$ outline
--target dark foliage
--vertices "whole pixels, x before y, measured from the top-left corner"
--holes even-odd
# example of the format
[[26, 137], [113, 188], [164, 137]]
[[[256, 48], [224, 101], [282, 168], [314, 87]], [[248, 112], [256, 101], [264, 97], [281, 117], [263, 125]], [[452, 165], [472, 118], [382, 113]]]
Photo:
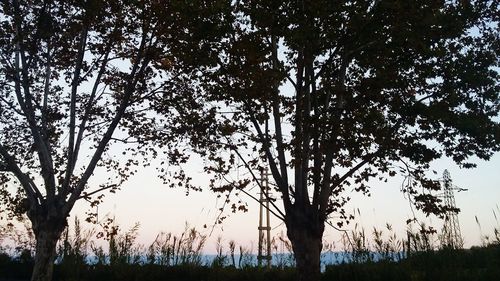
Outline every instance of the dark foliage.
[[[347, 280], [370, 281], [413, 280], [418, 281], [433, 280], [468, 280], [495, 280], [500, 274], [500, 245], [490, 245], [485, 247], [475, 247], [465, 250], [448, 250], [420, 252], [398, 262], [383, 261], [379, 262], [355, 263], [349, 263], [327, 266], [325, 272], [321, 275], [321, 280]], [[280, 269], [266, 269], [255, 267], [249, 267], [238, 269], [231, 266], [227, 267], [217, 267], [186, 265], [172, 266], [162, 266], [154, 264], [128, 264], [112, 265], [100, 264], [96, 265], [82, 264], [79, 269], [80, 275], [76, 276], [75, 271], [63, 271], [64, 263], [55, 265], [54, 280], [59, 281], [75, 280], [82, 281], [139, 281], [159, 281], [163, 280], [182, 281], [194, 280], [207, 281], [249, 281], [270, 280], [277, 281], [294, 280], [296, 273], [294, 268]], [[0, 281], [29, 280], [32, 267], [31, 263], [18, 259], [13, 259], [3, 253], [0, 257]]]
[[409, 280], [421, 281], [426, 280], [496, 280], [500, 274], [500, 245], [491, 245], [486, 247], [475, 247], [465, 250], [454, 250], [428, 251], [415, 254], [399, 262], [394, 262], [384, 261], [376, 263], [372, 262], [361, 264], [355, 263], [327, 266], [326, 270], [322, 277], [322, 280], [368, 280], [372, 281]]

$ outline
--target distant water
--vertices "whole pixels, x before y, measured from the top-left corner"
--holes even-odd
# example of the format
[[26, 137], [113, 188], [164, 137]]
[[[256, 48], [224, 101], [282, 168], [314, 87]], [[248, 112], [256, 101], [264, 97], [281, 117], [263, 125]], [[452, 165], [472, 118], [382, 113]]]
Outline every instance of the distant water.
[[[374, 262], [386, 259], [397, 261], [404, 258], [404, 252], [383, 254], [375, 252], [367, 252], [359, 254], [356, 254], [348, 252], [337, 252], [329, 251], [321, 254], [321, 259], [320, 261], [323, 267], [327, 265], [332, 265], [357, 262], [361, 263], [370, 261], [374, 261]], [[272, 254], [271, 264], [274, 266], [294, 266], [295, 264], [293, 254], [287, 253]], [[257, 265], [257, 255], [252, 254], [241, 257], [241, 265]], [[215, 255], [203, 255], [202, 258], [203, 264], [210, 265], [219, 258]], [[232, 258], [227, 255], [222, 257], [226, 265], [233, 265]], [[234, 258], [236, 267], [240, 266], [239, 263], [240, 259], [240, 255], [235, 255]]]
[[[337, 252], [329, 251], [321, 254], [321, 270], [324, 271], [326, 266], [347, 263], [361, 263], [371, 261], [379, 261], [385, 259], [396, 261], [400, 260], [404, 258], [404, 252], [383, 254], [375, 252], [352, 253], [348, 252]], [[248, 266], [256, 266], [258, 263], [257, 255], [253, 254], [248, 254], [243, 256], [235, 254], [234, 259], [229, 255], [218, 256], [213, 254], [207, 254], [199, 256], [199, 264], [207, 266], [217, 265], [222, 266], [234, 266], [238, 268]], [[295, 266], [295, 262], [293, 254], [287, 253], [272, 254], [271, 264], [275, 267], [291, 267]], [[92, 264], [98, 262], [96, 257], [89, 256], [87, 258], [88, 262]], [[142, 255], [139, 259], [139, 263], [147, 263], [147, 257]], [[261, 264], [265, 265], [267, 261], [263, 260]], [[175, 263], [172, 259], [170, 263], [171, 264]], [[181, 256], [178, 260], [182, 260]]]

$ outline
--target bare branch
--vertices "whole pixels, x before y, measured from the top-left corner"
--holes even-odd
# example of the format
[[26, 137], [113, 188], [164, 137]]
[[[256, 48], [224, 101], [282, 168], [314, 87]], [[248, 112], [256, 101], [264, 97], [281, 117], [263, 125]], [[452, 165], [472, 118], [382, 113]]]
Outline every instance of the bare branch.
[[7, 106], [9, 108], [21, 116], [25, 116], [25, 113], [17, 108], [16, 107], [13, 102], [7, 100], [2, 96], [0, 96], [0, 100], [4, 102]]
[[129, 137], [122, 139], [112, 137], [112, 138], [109, 139], [111, 140], [122, 143], [127, 144], [140, 143], [140, 141], [139, 140], [135, 140], [131, 141], [127, 139], [131, 138], [133, 137]]
[[[230, 146], [230, 147], [237, 155], [241, 161], [242, 161], [249, 172], [251, 174], [252, 178], [256, 183], [261, 191], [266, 197], [266, 198], [274, 208], [278, 211], [281, 216], [281, 217], [273, 213], [275, 216], [283, 220], [285, 216], [274, 203], [269, 196], [267, 192], [265, 192], [265, 188], [263, 187], [255, 174], [248, 163], [241, 154], [234, 146]], [[246, 190], [244, 194], [247, 194]], [[229, 141], [226, 136], [227, 141], [228, 140], [229, 143]], [[237, 189], [240, 190], [244, 190], [242, 189]]]
[[22, 172], [17, 163], [15, 159], [0, 142], [0, 154], [4, 160], [4, 164], [6, 169], [14, 174], [19, 180], [22, 186], [26, 193], [31, 205], [35, 205], [39, 203], [38, 202], [43, 200], [43, 197], [35, 184], [29, 177], [29, 176]]
[[[261, 204], [259, 199], [254, 196], [242, 188], [238, 188], [233, 182], [229, 180], [224, 176], [223, 175], [224, 180], [228, 183], [235, 189], [242, 192], [261, 205], [277, 218], [284, 222], [284, 216], [285, 216], [277, 207], [269, 197], [267, 193], [267, 192], [262, 193], [265, 194], [266, 198], [271, 204], [279, 213], [279, 214], [275, 213], [272, 208], [268, 208], [265, 204]], [[255, 178], [255, 174], [254, 176], [252, 172], [249, 168], [249, 170], [252, 174], [252, 175], [262, 191], [263, 189], [257, 178]]]
[[[280, 105], [280, 98], [278, 89], [275, 89], [272, 98], [272, 109], [274, 125], [275, 128], [276, 148], [278, 155], [278, 160], [280, 167], [280, 173], [283, 181], [286, 186], [286, 191], [283, 192], [284, 197], [289, 198], [288, 189], [289, 184], [288, 179], [287, 165], [285, 153], [285, 148], [283, 138], [281, 118]], [[277, 67], [278, 61], [277, 48], [278, 48], [275, 36], [272, 37], [273, 51], [273, 67]], [[272, 160], [272, 158], [268, 158], [268, 162]]]
[[106, 69], [108, 63], [108, 59], [111, 49], [112, 44], [113, 43], [109, 42], [103, 60], [96, 78], [94, 82], [93, 88], [89, 98], [86, 104], [84, 116], [83, 116], [79, 126], [73, 153], [73, 158], [71, 162], [68, 161], [68, 164], [66, 176], [64, 183], [62, 185], [62, 192], [66, 194], [69, 189], [69, 180], [73, 171], [77, 161], [82, 140], [83, 140], [84, 134], [86, 128], [86, 124], [91, 114], [91, 110], [94, 105], [94, 101], [96, 100], [97, 91], [102, 77]]
[[117, 184], [112, 184], [105, 186], [93, 191], [89, 192], [82, 192], [84, 193], [80, 196], [79, 196], [77, 200], [80, 199], [86, 199], [90, 198], [90, 196], [94, 195], [101, 192], [105, 191], [109, 189], [112, 189], [117, 187]]
[[260, 140], [263, 145], [264, 151], [268, 160], [269, 165], [274, 178], [280, 190], [284, 194], [283, 198], [285, 206], [287, 207], [291, 206], [291, 202], [289, 196], [288, 187], [288, 183], [283, 180], [282, 176], [278, 170], [276, 163], [274, 162], [274, 158], [272, 154], [270, 149], [271, 145], [269, 139], [268, 140], [260, 127], [252, 109], [246, 102], [246, 109], [249, 113], [250, 119], [254, 126], [257, 132], [258, 136]]
[[47, 113], [48, 107], [48, 98], [50, 90], [50, 85], [51, 63], [51, 45], [49, 41], [47, 43], [47, 54], [46, 52], [47, 59], [45, 72], [44, 91], [43, 97], [42, 118], [42, 133], [44, 136], [44, 138], [48, 139], [48, 132], [47, 117], [48, 111]]
[[81, 178], [64, 207], [63, 213], [69, 213], [74, 204], [79, 197], [85, 187], [88, 180], [93, 172], [112, 136], [131, 100], [132, 96], [135, 91], [135, 87], [138, 81], [138, 77], [142, 76], [150, 60], [146, 55], [145, 47], [146, 48], [147, 33], [143, 33], [140, 45], [137, 52], [137, 57], [132, 60], [134, 63], [126, 81], [128, 82], [124, 90], [123, 97], [119, 104], [115, 115], [113, 118], [111, 123], [103, 136], [99, 142], [97, 147], [86, 169]]
[[325, 165], [323, 179], [323, 183], [321, 186], [321, 190], [317, 190], [315, 186], [313, 198], [313, 206], [317, 206], [320, 216], [326, 219], [326, 212], [328, 205], [329, 198], [333, 189], [331, 185], [331, 173], [333, 164], [333, 160], [334, 152], [330, 150], [326, 152]]
[[298, 138], [302, 138], [301, 151], [296, 157], [300, 157], [301, 169], [295, 173], [298, 181], [295, 182], [296, 187], [301, 189], [298, 195], [303, 197], [295, 199], [302, 203], [300, 204], [310, 205], [308, 190], [309, 160], [311, 149], [310, 141], [312, 132], [313, 134], [314, 126], [311, 121], [311, 110], [313, 90], [315, 82], [312, 78], [314, 77], [314, 70], [313, 61], [308, 52], [305, 52], [304, 66], [305, 70], [305, 75], [304, 80], [305, 84], [304, 88], [303, 111], [303, 130], [301, 136]]
[[[20, 105], [26, 117], [33, 136], [41, 167], [41, 172], [45, 183], [47, 194], [47, 200], [52, 201], [55, 194], [55, 178], [52, 157], [50, 154], [50, 149], [46, 139], [43, 138], [35, 118], [35, 111], [33, 107], [33, 98], [30, 91], [28, 64], [26, 59], [24, 43], [23, 42], [23, 33], [19, 2], [17, 1], [13, 1], [15, 14], [14, 20], [17, 38], [15, 56], [15, 74], [16, 94]], [[21, 88], [24, 93], [24, 96], [22, 95]], [[18, 75], [22, 73], [22, 78]]]
[[64, 190], [68, 190], [70, 180], [74, 167], [76, 161], [77, 153], [75, 153], [75, 143], [76, 121], [76, 98], [77, 92], [80, 82], [80, 73], [82, 68], [86, 45], [88, 32], [88, 27], [84, 27], [81, 32], [77, 57], [75, 68], [73, 74], [73, 79], [71, 87], [70, 108], [69, 140], [68, 147], [68, 162], [66, 170], [65, 177], [63, 184], [61, 188]]

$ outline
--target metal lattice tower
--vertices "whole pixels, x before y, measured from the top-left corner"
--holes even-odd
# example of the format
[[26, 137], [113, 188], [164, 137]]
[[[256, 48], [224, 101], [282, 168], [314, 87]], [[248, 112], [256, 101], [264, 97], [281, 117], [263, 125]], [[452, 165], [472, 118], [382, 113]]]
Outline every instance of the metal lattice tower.
[[[259, 203], [260, 207], [259, 218], [259, 225], [258, 229], [259, 233], [258, 248], [258, 254], [257, 258], [259, 266], [262, 266], [264, 260], [266, 261], [266, 265], [269, 269], [271, 266], [271, 261], [272, 257], [271, 252], [271, 228], [270, 223], [269, 200], [269, 173], [267, 168], [261, 171], [261, 189]], [[265, 225], [264, 222], [264, 217], [265, 219]]]
[[461, 235], [460, 226], [457, 214], [454, 210], [456, 210], [456, 206], [455, 202], [454, 191], [456, 188], [453, 187], [451, 177], [449, 172], [446, 169], [443, 174], [443, 180], [444, 198], [445, 204], [448, 210], [445, 215], [445, 219], [442, 231], [443, 242], [444, 246], [454, 249], [458, 249], [463, 247], [463, 240]]

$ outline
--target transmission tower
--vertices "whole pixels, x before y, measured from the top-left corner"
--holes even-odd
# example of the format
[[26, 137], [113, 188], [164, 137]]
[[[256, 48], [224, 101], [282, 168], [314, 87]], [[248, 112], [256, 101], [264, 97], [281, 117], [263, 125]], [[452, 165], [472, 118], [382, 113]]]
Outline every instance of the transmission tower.
[[[271, 252], [271, 228], [270, 223], [269, 200], [269, 173], [266, 167], [261, 172], [260, 183], [261, 181], [261, 187], [259, 203], [260, 207], [259, 218], [259, 225], [258, 229], [259, 233], [258, 248], [258, 254], [257, 258], [259, 266], [262, 266], [264, 260], [266, 261], [266, 265], [269, 269], [271, 266], [271, 261], [272, 257]], [[265, 219], [265, 225], [264, 222], [264, 217]]]
[[445, 214], [445, 219], [442, 231], [443, 244], [446, 247], [454, 249], [459, 249], [463, 247], [463, 240], [461, 235], [460, 226], [457, 214], [454, 210], [456, 210], [456, 207], [454, 194], [454, 190], [462, 191], [463, 189], [453, 187], [451, 177], [449, 172], [446, 169], [443, 174], [443, 179], [444, 199], [447, 210]]

